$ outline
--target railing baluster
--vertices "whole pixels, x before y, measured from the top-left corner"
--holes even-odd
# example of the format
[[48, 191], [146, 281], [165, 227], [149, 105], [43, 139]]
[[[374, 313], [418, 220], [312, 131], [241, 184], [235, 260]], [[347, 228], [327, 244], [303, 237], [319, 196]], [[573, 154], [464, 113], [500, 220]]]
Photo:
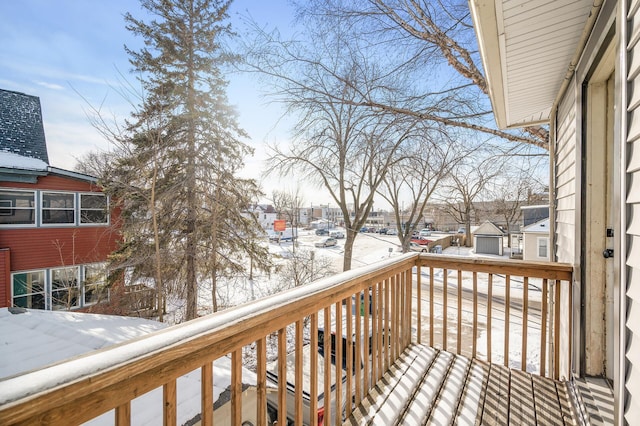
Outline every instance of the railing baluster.
[[287, 423], [286, 416], [287, 411], [286, 404], [287, 396], [286, 363], [286, 328], [278, 330], [277, 338], [278, 344], [278, 424], [283, 425]]
[[435, 327], [434, 322], [434, 268], [429, 266], [429, 313], [430, 317], [429, 326], [429, 342], [430, 346], [434, 347], [434, 331]]
[[489, 272], [488, 277], [487, 304], [487, 329], [486, 333], [487, 337], [487, 362], [491, 363], [492, 355], [492, 303], [493, 295], [492, 297], [493, 281], [493, 274]]
[[[371, 361], [371, 382], [375, 383], [378, 379], [378, 336], [380, 329], [378, 326], [378, 295], [379, 283], [375, 283], [371, 288], [371, 338], [364, 332], [365, 345], [371, 345], [364, 352], [364, 364], [369, 366], [369, 361]], [[360, 369], [356, 367], [356, 378], [360, 383], [361, 379], [359, 379]], [[364, 389], [365, 393], [369, 391], [369, 386], [365, 385]], [[357, 401], [362, 401], [362, 396], [361, 394]], [[357, 321], [356, 327], [360, 326], [360, 321]], [[356, 335], [360, 332], [356, 329]], [[369, 352], [370, 356], [366, 356]]]
[[477, 346], [478, 324], [478, 300], [477, 277], [477, 272], [473, 271], [473, 315], [472, 344], [472, 358], [476, 358]]
[[390, 345], [392, 337], [391, 330], [391, 322], [389, 317], [390, 313], [390, 309], [389, 304], [390, 293], [391, 279], [385, 279], [384, 292], [384, 334], [385, 332], [383, 348], [384, 352], [384, 363], [383, 368], [385, 369], [380, 371], [387, 371], [389, 367], [390, 351]]
[[505, 312], [504, 335], [504, 360], [503, 364], [508, 367], [509, 357], [509, 336], [510, 314], [510, 275], [505, 275], [505, 306], [504, 310]]
[[529, 302], [528, 293], [528, 277], [524, 277], [523, 282], [523, 291], [522, 314], [522, 339], [521, 370], [526, 372], [527, 368], [526, 361], [527, 357], [528, 323], [528, 306]]
[[383, 358], [384, 354], [383, 350], [386, 339], [383, 314], [384, 304], [384, 284], [385, 280], [383, 280], [378, 283], [379, 288], [377, 302], [378, 303], [377, 310], [377, 316], [378, 336], [382, 336], [377, 340], [377, 346], [378, 350], [377, 355], [377, 374], [374, 381], [371, 382], [371, 387], [382, 377], [383, 371]]
[[239, 348], [232, 352], [231, 390], [231, 424], [242, 424], [242, 348]]
[[166, 426], [175, 426], [177, 423], [177, 415], [176, 410], [177, 406], [176, 401], [176, 379], [172, 379], [163, 385], [163, 416], [164, 422], [162, 423]]
[[[353, 316], [352, 297], [346, 299], [346, 315], [345, 319], [346, 323], [346, 361], [346, 395], [345, 399], [346, 405], [346, 412], [349, 413], [352, 411], [352, 400], [353, 392], [352, 388], [353, 384], [352, 381], [354, 361], [354, 357], [353, 326], [352, 324], [353, 320]], [[364, 300], [361, 303], [359, 297], [361, 293], [355, 293], [358, 297], [356, 305], [363, 304]], [[357, 316], [359, 320], [359, 309]]]
[[303, 325], [301, 320], [295, 321], [295, 401], [295, 424], [302, 424], [303, 414], [302, 410], [303, 408], [303, 380], [302, 382], [303, 374]]
[[362, 327], [362, 320], [366, 323], [368, 322], [369, 304], [369, 293], [366, 289], [363, 294], [362, 290], [356, 294], [357, 305], [355, 319], [355, 387], [355, 404], [358, 405], [362, 399], [362, 371], [367, 369], [367, 362], [363, 363], [362, 354], [365, 350], [365, 346], [370, 344], [368, 337], [368, 333], [363, 336]]
[[335, 343], [335, 397], [335, 425], [337, 426], [342, 424], [340, 413], [341, 413], [342, 401], [342, 369], [343, 349], [342, 340], [343, 322], [342, 309], [343, 301], [339, 301], [335, 303]]
[[548, 279], [543, 279], [542, 283], [541, 306], [541, 329], [540, 352], [540, 376], [545, 376], [546, 372], [546, 363], [547, 341], [547, 320], [548, 322], [547, 314], [548, 284]]
[[417, 299], [416, 303], [417, 311], [417, 343], [420, 344], [422, 343], [422, 292], [421, 271], [421, 267], [418, 263], [416, 266], [416, 279], [417, 283], [416, 292]]
[[[331, 325], [331, 306], [324, 308], [324, 395], [331, 395], [331, 332], [332, 334]], [[331, 410], [331, 404], [327, 403], [326, 397], [324, 400], [324, 425], [327, 426], [330, 424]], [[279, 422], [280, 426], [286, 423]]]
[[443, 350], [447, 350], [447, 316], [448, 311], [447, 307], [448, 291], [448, 274], [447, 269], [443, 269], [443, 283], [442, 288], [443, 310], [443, 318], [442, 322], [443, 326], [442, 334], [443, 338]]
[[397, 304], [396, 301], [396, 275], [391, 276], [390, 291], [390, 299], [391, 303], [390, 310], [391, 343], [390, 360], [389, 362], [390, 364], [394, 362], [396, 358], [396, 344], [397, 338], [396, 315]]
[[202, 420], [201, 424], [204, 426], [212, 426], [213, 422], [213, 366], [212, 362], [208, 362], [201, 367], [201, 406]]
[[461, 355], [462, 341], [462, 272], [459, 268], [457, 271], [457, 345], [456, 347], [458, 355]]
[[554, 378], [555, 379], [559, 379], [560, 363], [560, 317], [561, 299], [560, 301], [561, 294], [561, 290], [560, 281], [554, 281], [555, 290], [554, 311]]
[[406, 302], [405, 311], [406, 321], [405, 325], [406, 333], [405, 348], [411, 343], [412, 339], [412, 319], [413, 303], [412, 305], [413, 288], [412, 271], [413, 270], [409, 269], [405, 271], [404, 285], [406, 290]]
[[[362, 374], [364, 377], [364, 387], [360, 399], [369, 389], [370, 362], [374, 361], [373, 354], [370, 359], [368, 355], [371, 350], [372, 341], [370, 339], [372, 317], [372, 302], [374, 287], [370, 287], [364, 290], [364, 300], [365, 304], [363, 324], [364, 326], [362, 331], [356, 333], [362, 335], [361, 339], [363, 350], [358, 352], [361, 357], [364, 353], [364, 359], [360, 359], [364, 363]], [[356, 370], [359, 375], [360, 367]], [[360, 325], [360, 318], [356, 324]], [[357, 381], [361, 384], [361, 378]]]
[[[318, 356], [315, 355], [318, 354], [318, 315], [316, 311], [310, 315], [310, 332], [311, 336], [310, 349], [311, 356], [310, 357], [310, 401], [309, 410], [310, 426], [317, 426], [318, 396]], [[325, 345], [325, 356], [327, 354]]]
[[115, 426], [129, 426], [131, 422], [131, 402], [127, 400], [127, 402], [115, 408]]
[[[573, 348], [573, 340], [571, 336], [573, 336], [573, 316], [571, 308], [567, 309], [568, 331], [567, 339], [568, 341], [568, 349], [565, 353], [567, 365], [570, 371], [572, 367], [571, 356]], [[570, 286], [567, 285], [568, 297], [568, 302], [567, 306], [569, 307], [573, 306], [573, 292]], [[559, 281], [559, 285], [562, 285], [562, 281]], [[560, 312], [557, 313], [560, 315]]]

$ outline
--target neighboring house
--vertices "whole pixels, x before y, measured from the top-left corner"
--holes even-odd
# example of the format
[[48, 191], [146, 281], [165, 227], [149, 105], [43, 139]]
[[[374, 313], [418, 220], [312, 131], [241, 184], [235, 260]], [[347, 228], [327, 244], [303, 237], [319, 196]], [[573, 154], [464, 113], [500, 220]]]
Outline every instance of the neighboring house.
[[503, 255], [504, 237], [505, 235], [499, 227], [490, 221], [485, 221], [484, 223], [477, 227], [473, 233], [474, 245], [476, 254], [484, 254]]
[[528, 261], [549, 261], [549, 220], [548, 218], [529, 225], [523, 228], [522, 232], [523, 246], [523, 260]]
[[278, 215], [276, 211], [272, 205], [256, 204], [249, 207], [249, 212], [253, 214], [260, 225], [264, 230], [274, 230], [274, 221], [278, 219]]
[[103, 194], [94, 177], [49, 166], [39, 98], [21, 93], [0, 90], [0, 307], [12, 306], [51, 310], [86, 308], [109, 298], [106, 273], [106, 257], [116, 249], [119, 237], [116, 227], [111, 225], [117, 220], [117, 212], [109, 212], [109, 197]]
[[[34, 370], [41, 370], [53, 364], [132, 340], [143, 339], [148, 334], [168, 328], [167, 324], [139, 318], [72, 312], [49, 312], [17, 308], [0, 308], [0, 360], [0, 380]], [[177, 384], [180, 389], [178, 401], [178, 425], [199, 425], [200, 407], [201, 376], [199, 371], [193, 371], [177, 379]], [[231, 359], [224, 357], [214, 361], [213, 370], [217, 380], [213, 383], [213, 399], [217, 424], [230, 424], [229, 388], [231, 381]], [[162, 387], [143, 394], [132, 403], [133, 424], [162, 424], [162, 410], [157, 410], [157, 403], [162, 400]], [[243, 421], [256, 425], [256, 374], [243, 368], [242, 379]], [[85, 424], [92, 425], [113, 425], [113, 412], [108, 412]]]
[[550, 185], [550, 260], [573, 264], [575, 272], [571, 295], [562, 291], [563, 304], [572, 303], [574, 340], [559, 350], [572, 352], [572, 362], [560, 368], [569, 378], [595, 376], [607, 378], [613, 389], [615, 421], [620, 424], [634, 424], [640, 417], [640, 78], [640, 2], [623, 0], [555, 2], [534, 2], [527, 0], [498, 0], [486, 2], [471, 0], [470, 4], [492, 104], [499, 128], [512, 128], [548, 124], [552, 173]]
[[525, 227], [534, 223], [541, 221], [541, 220], [549, 218], [549, 205], [532, 205], [530, 206], [525, 206], [521, 207], [522, 213], [523, 226]]

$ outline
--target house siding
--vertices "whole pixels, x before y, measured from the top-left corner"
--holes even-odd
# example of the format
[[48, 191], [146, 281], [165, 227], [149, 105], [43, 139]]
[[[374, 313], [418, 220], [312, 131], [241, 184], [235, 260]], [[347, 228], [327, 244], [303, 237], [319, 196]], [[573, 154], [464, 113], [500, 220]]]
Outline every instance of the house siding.
[[[555, 184], [556, 208], [556, 245], [555, 250], [557, 261], [574, 264], [576, 260], [574, 251], [576, 232], [576, 163], [576, 98], [574, 90], [568, 90], [558, 107], [555, 145], [556, 161], [554, 166], [556, 178]], [[573, 83], [568, 87], [574, 87]]]
[[625, 341], [624, 375], [625, 383], [623, 407], [625, 420], [629, 424], [634, 424], [640, 416], [640, 381], [638, 380], [640, 364], [640, 42], [640, 1], [630, 2], [627, 14], [627, 38], [625, 42], [627, 54], [627, 115], [626, 142], [623, 155], [626, 160], [623, 188], [627, 188], [623, 195], [626, 208], [625, 222], [626, 236], [627, 252], [624, 261], [626, 280], [626, 300], [624, 337]]

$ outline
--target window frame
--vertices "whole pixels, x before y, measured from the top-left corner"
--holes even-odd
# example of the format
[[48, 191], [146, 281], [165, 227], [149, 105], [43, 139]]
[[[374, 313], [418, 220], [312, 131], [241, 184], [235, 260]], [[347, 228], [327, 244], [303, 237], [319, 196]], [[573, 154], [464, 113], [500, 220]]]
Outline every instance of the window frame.
[[[81, 284], [82, 290], [82, 306], [91, 306], [97, 304], [100, 299], [99, 297], [96, 301], [87, 302], [87, 287], [94, 288], [99, 292], [103, 289], [99, 288], [102, 287], [106, 293], [107, 301], [110, 300], [110, 291], [107, 285], [108, 284], [107, 280], [108, 274], [107, 266], [107, 262], [95, 262], [97, 263], [84, 264], [82, 268]], [[101, 281], [87, 285], [87, 270], [91, 268], [103, 268], [103, 276]]]
[[[60, 266], [51, 268], [48, 270], [49, 274], [49, 286], [50, 310], [55, 311], [69, 311], [80, 308], [82, 307], [81, 300], [81, 290], [80, 273], [81, 265], [72, 265], [70, 266]], [[75, 270], [73, 275], [75, 279], [74, 285], [70, 285], [58, 288], [54, 288], [54, 272], [58, 270], [63, 270], [65, 269], [73, 269]], [[75, 296], [75, 303], [70, 305], [58, 303], [54, 302], [60, 298], [54, 298], [54, 293], [58, 294], [63, 292], [67, 292], [76, 293], [71, 297]]]
[[[538, 237], [537, 240], [537, 257], [541, 259], [548, 259], [549, 257], [549, 237]], [[543, 248], [544, 247], [545, 252], [545, 256], [541, 255], [541, 248]]]
[[[33, 223], [12, 223], [6, 224], [0, 223], [0, 228], [12, 228], [37, 227], [40, 218], [38, 200], [38, 190], [29, 190], [18, 188], [2, 187], [0, 189], [0, 193], [5, 192], [15, 192], [28, 194], [32, 194], [33, 206], [29, 208], [15, 206], [10, 200], [6, 200], [13, 204], [9, 206], [0, 207], [0, 210], [29, 210], [33, 212]], [[0, 214], [0, 216], [6, 217], [7, 216], [13, 216], [14, 214], [10, 213], [8, 214]]]
[[[12, 272], [10, 276], [11, 296], [11, 306], [17, 306], [22, 307], [14, 303], [15, 299], [30, 296], [41, 294], [43, 299], [44, 310], [49, 310], [48, 281], [48, 274], [46, 269], [32, 269], [34, 270], [29, 270], [14, 272]], [[42, 292], [34, 292], [16, 295], [15, 290], [15, 286], [14, 284], [16, 275], [31, 274], [35, 273], [42, 273]], [[41, 308], [28, 307], [27, 305], [26, 309], [39, 309]]]
[[[80, 226], [110, 226], [110, 199], [108, 195], [101, 192], [78, 192], [78, 203], [77, 207], [78, 213], [77, 212], [78, 224]], [[83, 196], [99, 196], [105, 198], [105, 203], [104, 212], [106, 220], [105, 222], [83, 222], [83, 211], [104, 211], [101, 209], [89, 208], [83, 209], [82, 204], [82, 200]]]
[[[39, 223], [41, 227], [74, 227], [78, 225], [78, 207], [77, 192], [54, 190], [40, 190], [40, 202], [39, 209], [41, 213]], [[71, 195], [73, 199], [73, 208], [52, 208], [44, 206], [45, 202], [44, 198], [46, 194], [58, 194]], [[51, 223], [45, 222], [45, 211], [73, 211], [73, 222], [55, 222]]]

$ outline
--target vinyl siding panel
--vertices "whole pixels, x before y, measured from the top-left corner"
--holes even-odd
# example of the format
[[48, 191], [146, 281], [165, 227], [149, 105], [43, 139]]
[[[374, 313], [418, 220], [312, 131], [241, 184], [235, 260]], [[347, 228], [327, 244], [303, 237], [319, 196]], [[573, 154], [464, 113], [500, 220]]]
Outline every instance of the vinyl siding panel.
[[574, 263], [575, 257], [574, 248], [575, 244], [576, 184], [576, 101], [574, 91], [568, 90], [559, 105], [557, 116], [557, 125], [555, 149], [556, 153], [554, 166], [556, 178], [555, 187], [556, 201], [556, 254], [559, 262]]
[[626, 296], [625, 326], [625, 363], [623, 367], [625, 372], [624, 418], [628, 424], [635, 424], [640, 416], [640, 360], [640, 141], [640, 43], [640, 13], [637, 0], [631, 4], [628, 16], [627, 63], [627, 110], [626, 147], [625, 151], [626, 159], [624, 184], [626, 189], [624, 197], [626, 212], [626, 221], [625, 225], [627, 250], [625, 262], [627, 279], [624, 287]]

